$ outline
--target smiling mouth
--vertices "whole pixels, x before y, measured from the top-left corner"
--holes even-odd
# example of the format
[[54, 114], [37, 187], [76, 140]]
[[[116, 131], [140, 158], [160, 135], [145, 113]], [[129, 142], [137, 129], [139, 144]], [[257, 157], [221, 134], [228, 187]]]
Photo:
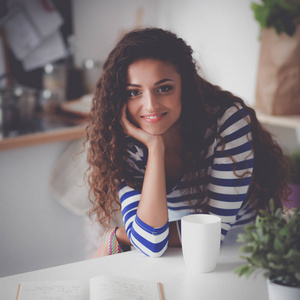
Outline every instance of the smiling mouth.
[[152, 119], [150, 120], [155, 119], [156, 119], [161, 117], [167, 114], [167, 112], [164, 113], [155, 115], [143, 116], [141, 117], [147, 119]]

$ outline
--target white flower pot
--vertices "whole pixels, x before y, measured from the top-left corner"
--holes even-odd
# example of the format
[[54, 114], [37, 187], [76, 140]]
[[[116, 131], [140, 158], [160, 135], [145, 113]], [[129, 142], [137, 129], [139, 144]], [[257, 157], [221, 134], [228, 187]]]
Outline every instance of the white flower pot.
[[269, 300], [299, 300], [300, 298], [300, 287], [291, 287], [285, 286], [271, 282], [270, 280], [267, 281]]

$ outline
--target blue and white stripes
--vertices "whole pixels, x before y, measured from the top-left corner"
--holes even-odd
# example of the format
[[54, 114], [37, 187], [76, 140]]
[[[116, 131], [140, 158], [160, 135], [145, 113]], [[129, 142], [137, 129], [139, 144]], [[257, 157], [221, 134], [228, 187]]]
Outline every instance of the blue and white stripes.
[[[217, 131], [222, 137], [223, 144], [219, 138], [211, 139], [211, 130], [207, 130], [206, 141], [209, 146], [206, 161], [209, 165], [207, 175], [200, 179], [200, 183], [207, 183], [207, 194], [210, 200], [206, 208], [210, 214], [214, 214], [220, 216], [222, 220], [222, 241], [232, 226], [242, 225], [251, 221], [255, 216], [255, 211], [249, 203], [243, 203], [248, 191], [251, 180], [253, 165], [253, 153], [251, 146], [251, 142], [252, 138], [249, 123], [250, 121], [246, 111], [241, 107], [231, 106], [219, 120], [217, 126]], [[169, 226], [168, 222], [162, 227], [158, 228], [154, 228], [144, 223], [137, 215], [137, 209], [141, 195], [141, 191], [132, 189], [123, 182], [119, 192], [119, 196], [122, 208], [124, 222], [127, 234], [134, 246], [148, 256], [157, 257], [162, 255], [168, 246]], [[167, 190], [167, 199], [169, 215], [169, 222], [179, 220], [185, 215], [193, 213], [190, 204], [196, 203], [199, 196], [199, 191], [193, 187], [193, 182], [185, 180], [184, 176], [179, 183], [171, 189]], [[143, 176], [145, 172], [147, 157], [147, 149], [141, 145], [136, 144], [129, 151], [131, 164], [135, 171], [138, 177]]]

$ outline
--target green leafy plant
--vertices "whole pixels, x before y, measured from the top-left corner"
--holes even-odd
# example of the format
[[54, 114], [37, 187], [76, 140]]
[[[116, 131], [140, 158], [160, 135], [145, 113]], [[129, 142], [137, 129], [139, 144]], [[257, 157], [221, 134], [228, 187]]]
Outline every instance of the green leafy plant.
[[296, 287], [300, 287], [300, 206], [296, 208], [293, 212], [288, 215], [283, 215], [280, 208], [275, 211], [273, 202], [271, 200], [270, 211], [261, 210], [259, 215], [256, 219], [255, 224], [250, 224], [245, 226], [246, 233], [242, 233], [238, 235], [238, 242], [244, 243], [240, 250], [249, 255], [240, 257], [248, 262], [233, 270], [240, 276], [248, 277], [256, 270], [264, 271], [264, 275], [274, 282], [283, 285]]
[[259, 22], [261, 28], [267, 28], [271, 27], [275, 28], [276, 32], [279, 34], [282, 32], [284, 32], [291, 36], [295, 33], [296, 26], [300, 21], [300, 0], [261, 0], [262, 4], [258, 4], [254, 2], [251, 5], [251, 7], [254, 12], [255, 19]]

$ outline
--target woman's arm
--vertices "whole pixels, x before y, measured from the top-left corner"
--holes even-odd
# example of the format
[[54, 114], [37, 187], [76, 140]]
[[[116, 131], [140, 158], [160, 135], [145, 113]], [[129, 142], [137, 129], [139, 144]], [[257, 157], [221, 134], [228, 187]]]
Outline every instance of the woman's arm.
[[[169, 247], [181, 247], [181, 242], [180, 240], [176, 222], [170, 222], [169, 225], [169, 244], [168, 242]], [[132, 245], [126, 231], [125, 227], [119, 227], [116, 231], [117, 240], [121, 246], [123, 245], [132, 246]], [[92, 258], [96, 258], [109, 255], [108, 249], [106, 247], [104, 240], [103, 240], [98, 248], [93, 255]]]
[[[169, 223], [169, 246], [172, 247], [181, 247], [181, 243], [179, 234], [177, 228], [177, 221], [175, 221]], [[118, 241], [120, 245], [126, 245], [131, 246], [131, 243], [129, 238], [126, 233], [125, 227], [120, 227], [116, 230], [116, 234]]]
[[143, 183], [141, 198], [138, 206], [137, 213], [138, 217], [144, 222], [148, 225], [155, 228], [163, 226], [167, 223], [168, 219], [168, 212], [166, 192], [166, 180], [165, 176], [164, 153], [164, 147], [162, 141], [158, 141], [148, 146], [148, 158], [145, 175]]
[[[119, 194], [121, 203], [126, 230], [131, 242], [139, 249], [146, 254], [152, 256], [160, 256], [166, 250], [168, 242], [168, 211], [166, 191], [165, 165], [164, 160], [165, 149], [162, 136], [151, 135], [129, 122], [126, 115], [126, 106], [124, 106], [122, 114], [122, 121], [125, 132], [129, 135], [143, 143], [148, 148], [148, 159], [143, 183], [143, 187], [138, 200], [132, 202], [132, 198], [134, 191], [128, 187], [124, 191], [124, 186]], [[136, 205], [136, 211], [133, 213]], [[127, 218], [129, 215], [130, 219]]]

